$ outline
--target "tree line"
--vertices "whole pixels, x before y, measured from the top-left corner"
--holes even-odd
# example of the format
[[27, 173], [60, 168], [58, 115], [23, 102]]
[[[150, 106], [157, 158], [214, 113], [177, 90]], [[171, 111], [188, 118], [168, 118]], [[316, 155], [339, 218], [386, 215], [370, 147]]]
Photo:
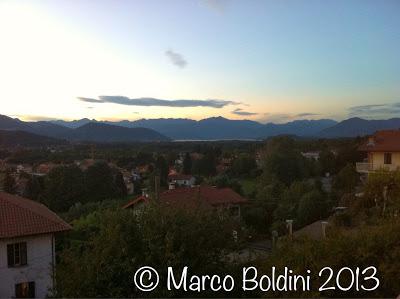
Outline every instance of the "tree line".
[[24, 196], [28, 198], [42, 202], [52, 210], [58, 212], [64, 212], [78, 202], [83, 203], [101, 201], [106, 199], [122, 197], [127, 195], [127, 191], [123, 176], [119, 170], [110, 167], [105, 161], [98, 161], [84, 170], [73, 164], [57, 166], [51, 170], [45, 177], [35, 176], [28, 176], [28, 180]]

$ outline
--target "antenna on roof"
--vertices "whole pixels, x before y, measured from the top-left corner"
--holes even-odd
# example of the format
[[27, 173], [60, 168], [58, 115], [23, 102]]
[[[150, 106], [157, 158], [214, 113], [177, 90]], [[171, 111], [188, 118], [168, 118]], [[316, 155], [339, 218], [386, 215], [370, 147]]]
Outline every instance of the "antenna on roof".
[[375, 141], [373, 136], [372, 136], [368, 138], [367, 146], [374, 146], [375, 145]]

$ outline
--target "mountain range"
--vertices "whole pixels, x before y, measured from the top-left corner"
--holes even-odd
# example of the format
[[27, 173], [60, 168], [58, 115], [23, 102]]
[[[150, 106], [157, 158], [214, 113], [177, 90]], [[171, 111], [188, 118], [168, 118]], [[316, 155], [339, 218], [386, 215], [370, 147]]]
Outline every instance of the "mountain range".
[[39, 146], [60, 145], [66, 145], [68, 141], [54, 138], [50, 137], [43, 136], [23, 131], [0, 130], [0, 147], [16, 147], [20, 146], [25, 147], [35, 147]]
[[332, 138], [333, 137], [352, 137], [368, 135], [372, 134], [378, 130], [393, 129], [400, 129], [400, 118], [394, 118], [386, 120], [367, 120], [355, 117], [343, 121], [331, 127], [322, 130], [319, 134], [320, 137]]
[[136, 142], [159, 141], [167, 141], [171, 139], [151, 129], [143, 128], [128, 128], [109, 124], [89, 122], [81, 126], [75, 128], [71, 128], [50, 122], [46, 121], [30, 122], [25, 122], [15, 118], [11, 118], [4, 115], [0, 115], [0, 130], [15, 131], [22, 131], [44, 136], [73, 141], [111, 142]]
[[99, 123], [115, 125], [128, 128], [146, 128], [154, 130], [174, 140], [204, 140], [237, 139], [261, 139], [277, 135], [288, 134], [302, 136], [315, 136], [322, 130], [337, 124], [336, 121], [327, 119], [315, 120], [298, 120], [282, 124], [276, 124], [272, 123], [262, 124], [256, 121], [244, 120], [231, 120], [221, 117], [213, 117], [197, 121], [189, 119], [163, 119], [142, 119], [134, 121], [125, 120], [117, 122], [100, 121], [85, 119], [77, 120], [69, 122], [60, 120], [53, 121], [53, 124], [61, 125], [70, 128], [74, 128], [91, 123]]
[[297, 120], [282, 124], [269, 123], [265, 124], [248, 120], [231, 120], [221, 117], [214, 117], [201, 120], [163, 118], [157, 119], [142, 119], [134, 121], [125, 120], [117, 122], [91, 120], [86, 118], [72, 121], [61, 120], [29, 122], [22, 121], [17, 118], [13, 118], [0, 114], [0, 130], [23, 131], [49, 137], [74, 141], [109, 142], [136, 142], [182, 140], [196, 140], [263, 139], [278, 135], [294, 135], [302, 137], [318, 137], [322, 138], [353, 137], [371, 134], [378, 130], [387, 129], [400, 129], [400, 117], [386, 120], [367, 120], [359, 118], [352, 118], [339, 122], [330, 119], [310, 120]]

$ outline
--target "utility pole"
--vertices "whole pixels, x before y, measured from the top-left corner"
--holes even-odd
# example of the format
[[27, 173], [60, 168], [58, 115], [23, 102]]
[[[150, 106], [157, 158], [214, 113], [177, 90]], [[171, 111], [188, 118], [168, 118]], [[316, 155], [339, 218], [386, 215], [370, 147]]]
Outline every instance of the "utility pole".
[[160, 188], [160, 176], [156, 175], [155, 178], [155, 199], [158, 203], [159, 200]]
[[324, 221], [321, 222], [322, 230], [322, 238], [325, 239], [326, 237], [326, 229], [329, 223], [330, 222]]
[[293, 220], [289, 219], [287, 221], [286, 219], [287, 229], [288, 227], [288, 232], [290, 240], [293, 240]]

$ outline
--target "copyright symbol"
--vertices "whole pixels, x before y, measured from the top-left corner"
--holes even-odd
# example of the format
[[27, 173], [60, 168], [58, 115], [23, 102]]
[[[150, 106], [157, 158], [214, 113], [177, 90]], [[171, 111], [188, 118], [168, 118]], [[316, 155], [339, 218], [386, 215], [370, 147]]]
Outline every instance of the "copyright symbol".
[[134, 275], [134, 283], [137, 288], [142, 291], [148, 292], [153, 290], [158, 286], [159, 282], [159, 276], [157, 271], [153, 268], [148, 266], [144, 266], [137, 270]]

